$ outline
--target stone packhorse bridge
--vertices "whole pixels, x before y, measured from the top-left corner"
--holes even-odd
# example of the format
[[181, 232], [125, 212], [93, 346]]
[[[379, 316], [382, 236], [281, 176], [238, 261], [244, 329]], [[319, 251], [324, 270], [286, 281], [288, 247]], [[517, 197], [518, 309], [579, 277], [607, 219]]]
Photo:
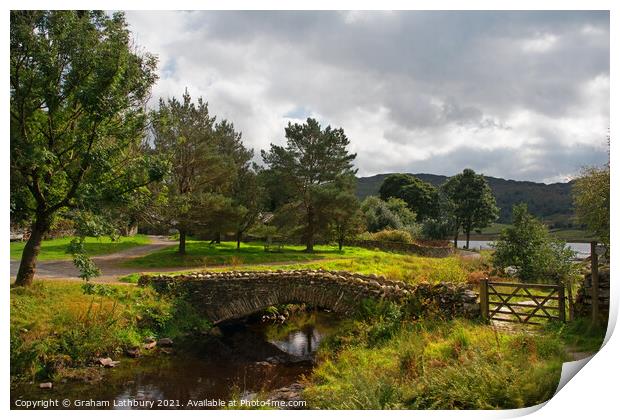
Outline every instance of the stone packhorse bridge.
[[420, 314], [430, 310], [439, 312], [448, 317], [462, 316], [475, 317], [479, 315], [479, 307], [477, 303], [477, 295], [465, 285], [442, 283], [434, 285], [424, 283], [417, 285], [408, 285], [402, 282], [387, 280], [383, 276], [354, 274], [341, 271], [307, 270], [279, 271], [217, 272], [193, 273], [175, 276], [158, 275], [154, 276], [144, 275], [139, 280], [139, 285], [151, 285], [160, 293], [181, 295], [202, 310], [207, 317], [215, 323], [247, 316], [261, 311], [270, 306], [289, 303], [304, 303], [317, 307], [329, 309], [337, 313], [350, 314], [356, 311], [363, 299], [381, 299], [397, 302], [412, 302], [419, 308]]

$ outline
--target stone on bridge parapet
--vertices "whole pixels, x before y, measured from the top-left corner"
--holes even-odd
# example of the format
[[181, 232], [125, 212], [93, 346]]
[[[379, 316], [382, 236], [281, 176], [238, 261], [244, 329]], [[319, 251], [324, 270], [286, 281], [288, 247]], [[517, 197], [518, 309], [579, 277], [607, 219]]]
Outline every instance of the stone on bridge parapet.
[[356, 311], [364, 299], [380, 299], [402, 303], [417, 301], [421, 316], [426, 311], [438, 312], [445, 317], [476, 317], [479, 313], [476, 294], [465, 285], [448, 283], [410, 285], [400, 281], [389, 280], [382, 276], [356, 274], [343, 271], [308, 270], [276, 271], [263, 271], [198, 272], [172, 276], [162, 275], [142, 276], [139, 281], [139, 285], [152, 285], [159, 293], [169, 293], [181, 295], [199, 308], [215, 323], [230, 319], [239, 318], [258, 312], [270, 306], [288, 303], [303, 303], [332, 310], [337, 313], [350, 314]]

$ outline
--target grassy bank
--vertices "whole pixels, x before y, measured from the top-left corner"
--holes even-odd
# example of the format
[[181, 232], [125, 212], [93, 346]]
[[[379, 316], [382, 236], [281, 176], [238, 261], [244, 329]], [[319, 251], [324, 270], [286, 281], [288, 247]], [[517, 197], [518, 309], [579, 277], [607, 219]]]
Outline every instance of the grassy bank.
[[[141, 245], [145, 245], [149, 243], [148, 237], [144, 235], [137, 235], [129, 237], [120, 237], [113, 242], [109, 237], [99, 237], [101, 238], [87, 237], [85, 240], [85, 248], [87, 253], [91, 256], [109, 254], [117, 252]], [[73, 237], [62, 238], [49, 240], [44, 240], [41, 245], [41, 250], [38, 259], [42, 261], [51, 260], [64, 260], [71, 259], [71, 255], [67, 253], [67, 248]], [[10, 259], [20, 259], [26, 242], [10, 242]]]
[[[553, 396], [559, 380], [562, 363], [568, 359], [567, 346], [585, 349], [574, 340], [577, 336], [556, 325], [536, 332], [503, 332], [491, 326], [467, 320], [408, 320], [403, 310], [395, 306], [385, 306], [365, 314], [352, 324], [349, 330], [329, 340], [320, 352], [321, 362], [308, 379], [304, 395], [311, 407], [330, 409], [498, 409], [526, 407], [542, 403]], [[591, 348], [594, 342], [602, 339], [600, 331], [591, 334], [591, 339], [581, 343]]]
[[[488, 263], [486, 257], [479, 259], [466, 259], [456, 256], [445, 258], [432, 258], [403, 253], [374, 250], [356, 247], [345, 247], [342, 252], [333, 246], [317, 246], [314, 254], [303, 253], [301, 246], [285, 246], [282, 253], [272, 253], [264, 251], [262, 244], [244, 244], [241, 252], [237, 252], [232, 243], [223, 243], [219, 245], [209, 245], [205, 242], [199, 243], [195, 242], [187, 257], [180, 257], [173, 249], [165, 249], [127, 262], [126, 264], [137, 267], [162, 267], [179, 265], [194, 266], [202, 270], [232, 270], [236, 269], [251, 270], [302, 269], [344, 270], [364, 274], [375, 273], [396, 280], [401, 280], [412, 284], [424, 281], [433, 282], [445, 281], [458, 283], [467, 281], [473, 276], [487, 268]], [[140, 275], [134, 274], [120, 280], [136, 283]]]
[[54, 281], [50, 282], [37, 282], [30, 288], [16, 287], [11, 288], [10, 328], [11, 340], [10, 358], [11, 362], [11, 377], [33, 380], [56, 379], [78, 374], [89, 376], [88, 368], [94, 357], [114, 357], [122, 354], [124, 350], [139, 346], [145, 337], [175, 337], [194, 327], [207, 327], [204, 320], [188, 305], [160, 297], [152, 289], [129, 286], [117, 286], [95, 285], [85, 290], [82, 282]]

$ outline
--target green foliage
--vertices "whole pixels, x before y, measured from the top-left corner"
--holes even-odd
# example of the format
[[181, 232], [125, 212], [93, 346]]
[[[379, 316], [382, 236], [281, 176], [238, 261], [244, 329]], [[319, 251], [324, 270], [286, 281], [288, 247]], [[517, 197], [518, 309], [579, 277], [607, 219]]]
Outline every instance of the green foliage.
[[580, 177], [576, 179], [573, 188], [573, 194], [576, 213], [578, 220], [582, 223], [587, 226], [588, 230], [596, 234], [604, 244], [610, 245], [610, 168], [608, 166], [601, 168], [589, 168], [583, 171]]
[[438, 207], [439, 194], [437, 189], [431, 184], [423, 181], [409, 174], [390, 174], [383, 182], [379, 190], [381, 199], [387, 201], [390, 197], [399, 198], [405, 201], [409, 209], [417, 215], [417, 221], [422, 221], [428, 218], [437, 217], [439, 208]]
[[599, 323], [592, 323], [590, 318], [577, 318], [568, 323], [553, 322], [545, 324], [545, 329], [547, 333], [556, 335], [561, 340], [570, 344], [570, 350], [580, 352], [595, 352], [601, 349], [607, 330], [607, 326]]
[[556, 283], [567, 281], [576, 276], [576, 268], [572, 261], [575, 253], [569, 249], [564, 242], [551, 238], [546, 227], [527, 211], [527, 205], [522, 204], [514, 206], [513, 213], [513, 225], [503, 230], [498, 241], [494, 245], [495, 251], [492, 258], [495, 268], [502, 269], [511, 266], [516, 268], [518, 277], [524, 281], [532, 282], [537, 281]]
[[421, 234], [425, 239], [434, 240], [442, 240], [448, 238], [453, 234], [455, 230], [453, 226], [455, 224], [447, 218], [433, 218], [425, 220], [422, 226]]
[[421, 229], [421, 233], [424, 238], [432, 240], [443, 240], [453, 235], [459, 228], [459, 223], [456, 212], [456, 205], [447, 194], [444, 188], [438, 191], [437, 202], [437, 215], [432, 218], [428, 218], [424, 221]]
[[466, 169], [461, 173], [450, 178], [441, 186], [442, 191], [450, 204], [449, 208], [455, 220], [455, 233], [458, 233], [458, 229], [462, 228], [467, 237], [467, 242], [469, 242], [469, 235], [472, 230], [484, 228], [490, 223], [497, 219], [498, 213], [495, 199], [489, 186], [484, 176], [477, 174], [472, 169]]
[[156, 58], [148, 53], [138, 55], [133, 46], [123, 13], [116, 13], [111, 16], [101, 11], [12, 11], [10, 30], [11, 209], [13, 222], [30, 223], [32, 234], [25, 249], [17, 279], [18, 284], [28, 285], [32, 282], [37, 246], [56, 218], [67, 210], [103, 213], [106, 208], [127, 198], [132, 192], [156, 179], [161, 174], [159, 162], [139, 152], [146, 122], [144, 108], [151, 87], [156, 79]]
[[73, 255], [73, 262], [80, 274], [80, 278], [87, 281], [94, 277], [98, 276], [101, 274], [99, 269], [89, 257], [86, 252], [83, 242], [85, 238], [81, 238], [76, 238], [71, 241], [68, 248], [68, 252]]
[[334, 129], [329, 126], [323, 129], [315, 119], [308, 118], [305, 124], [289, 124], [285, 130], [288, 145], [284, 147], [271, 144], [270, 150], [261, 152], [262, 157], [268, 168], [265, 175], [280, 183], [285, 191], [292, 192], [281, 207], [286, 213], [289, 229], [305, 243], [307, 251], [312, 251], [317, 236], [325, 234], [334, 218], [334, 212], [337, 208], [334, 198], [343, 191], [353, 191], [353, 178], [355, 171], [352, 163], [356, 156], [347, 151], [349, 141], [342, 128]]
[[330, 233], [331, 238], [335, 239], [339, 246], [341, 251], [346, 240], [353, 239], [359, 233], [365, 230], [365, 221], [362, 213], [360, 209], [360, 204], [355, 196], [352, 192], [347, 190], [337, 193], [333, 201], [333, 207], [330, 224]]
[[261, 212], [266, 207], [267, 193], [265, 188], [261, 181], [262, 178], [258, 175], [259, 167], [252, 167], [248, 164], [241, 167], [236, 180], [234, 184], [232, 193], [233, 201], [239, 210], [236, 215], [235, 224], [236, 222], [235, 230], [238, 240], [238, 246], [240, 246], [239, 242], [242, 234], [252, 228], [255, 224]]
[[406, 202], [398, 198], [389, 198], [387, 202], [375, 196], [368, 196], [361, 204], [361, 210], [366, 220], [367, 228], [369, 232], [376, 232], [387, 229], [394, 229], [398, 230], [405, 229], [409, 230], [414, 233], [418, 231], [418, 226], [416, 223], [416, 215], [407, 206]]

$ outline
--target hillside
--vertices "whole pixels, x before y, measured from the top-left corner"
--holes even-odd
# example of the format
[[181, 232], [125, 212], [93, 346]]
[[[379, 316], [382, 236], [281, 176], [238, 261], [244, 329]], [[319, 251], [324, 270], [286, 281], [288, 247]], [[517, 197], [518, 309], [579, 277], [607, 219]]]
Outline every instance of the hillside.
[[[500, 212], [499, 223], [509, 223], [511, 218], [511, 210], [513, 205], [520, 202], [526, 202], [531, 213], [546, 221], [551, 227], [568, 227], [572, 226], [573, 213], [571, 192], [572, 182], [547, 184], [524, 181], [507, 180], [488, 176], [486, 178], [496, 198]], [[380, 174], [375, 176], [358, 178], [356, 195], [361, 199], [369, 195], [377, 195], [382, 182], [389, 174]], [[448, 177], [442, 175], [426, 174], [411, 174], [438, 187], [445, 182]]]

